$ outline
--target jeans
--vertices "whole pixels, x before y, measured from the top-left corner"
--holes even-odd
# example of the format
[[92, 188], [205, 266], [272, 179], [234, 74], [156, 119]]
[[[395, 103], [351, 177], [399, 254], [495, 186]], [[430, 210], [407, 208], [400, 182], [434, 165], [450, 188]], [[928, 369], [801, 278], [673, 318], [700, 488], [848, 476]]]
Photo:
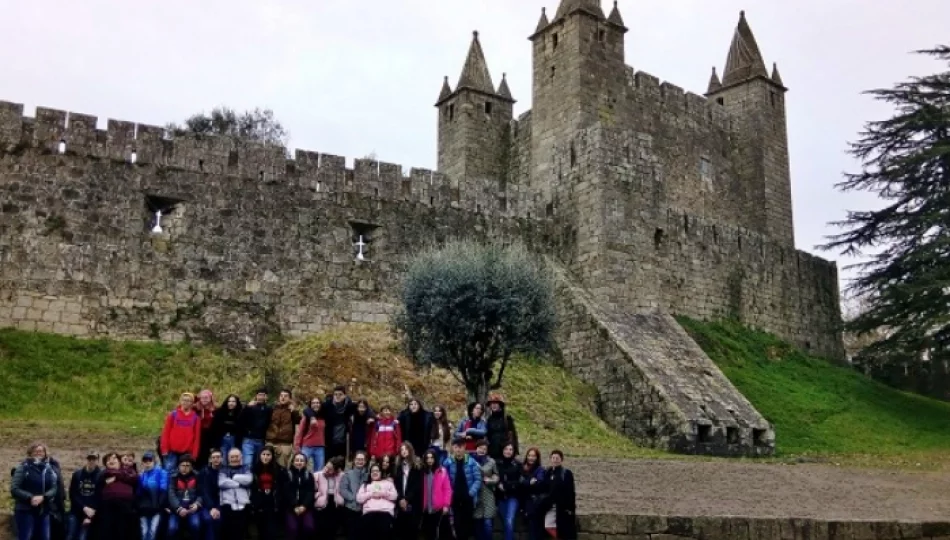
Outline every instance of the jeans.
[[260, 439], [255, 439], [245, 438], [242, 444], [243, 464], [248, 467], [252, 466], [258, 454], [264, 448], [264, 441]]
[[224, 460], [227, 461], [227, 457], [230, 450], [236, 447], [235, 442], [234, 436], [230, 435], [224, 435], [221, 440], [219, 448], [220, 448]]
[[70, 512], [68, 520], [68, 532], [67, 536], [68, 540], [87, 540], [89, 533], [89, 526], [84, 526], [83, 522], [86, 518], [85, 514], [80, 515], [71, 513]]
[[38, 538], [40, 540], [50, 540], [50, 514], [46, 512], [40, 513], [31, 510], [16, 510], [14, 516], [18, 536], [18, 540], [33, 540]]
[[502, 520], [504, 531], [504, 540], [514, 540], [515, 536], [515, 529], [516, 517], [518, 512], [519, 502], [516, 497], [507, 497], [509, 498], [499, 500], [497, 507], [499, 516]]
[[201, 527], [201, 521], [200, 514], [196, 512], [183, 517], [180, 516], [176, 513], [171, 514], [168, 523], [167, 538], [174, 538], [181, 526], [180, 522], [185, 521], [186, 525], [189, 529], [193, 538], [199, 538]]
[[216, 540], [221, 538], [221, 534], [223, 519], [223, 514], [219, 515], [218, 519], [213, 519], [210, 513], [210, 509], [204, 509], [200, 511], [201, 519], [205, 532], [204, 536], [205, 540]]
[[492, 540], [493, 534], [493, 521], [492, 517], [487, 519], [476, 519], [475, 522], [476, 529], [475, 534], [477, 540]]
[[170, 452], [163, 458], [163, 464], [165, 469], [170, 476], [177, 473], [178, 461], [185, 454]]
[[161, 521], [161, 513], [157, 513], [152, 516], [141, 516], [140, 518], [141, 540], [156, 540], [158, 536], [158, 532]]
[[325, 462], [325, 451], [324, 447], [303, 446], [301, 449], [301, 453], [303, 453], [313, 465], [313, 472], [318, 472], [323, 469]]

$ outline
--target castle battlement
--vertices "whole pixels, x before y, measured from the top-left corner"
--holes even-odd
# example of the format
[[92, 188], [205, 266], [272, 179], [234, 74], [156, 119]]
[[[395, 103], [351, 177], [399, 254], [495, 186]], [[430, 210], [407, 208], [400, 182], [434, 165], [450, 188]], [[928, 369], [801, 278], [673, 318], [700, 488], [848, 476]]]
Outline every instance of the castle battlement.
[[687, 117], [699, 125], [727, 132], [735, 129], [732, 119], [724, 106], [715, 100], [689, 91], [669, 81], [662, 81], [659, 77], [644, 71], [639, 71], [628, 65], [625, 72], [626, 87], [628, 98], [645, 108], [654, 108], [662, 111], [664, 115]]
[[439, 208], [453, 208], [481, 213], [512, 213], [516, 207], [516, 197], [511, 197], [511, 203], [487, 182], [473, 182], [461, 185], [439, 171], [364, 158], [353, 159], [353, 167], [347, 167], [346, 158], [335, 154], [296, 149], [290, 158], [282, 147], [216, 135], [187, 135], [168, 138], [164, 127], [108, 118], [105, 129], [98, 129], [98, 116], [38, 106], [33, 117], [25, 115], [23, 104], [0, 101], [0, 149], [21, 152], [32, 150], [48, 154], [58, 154], [62, 144], [67, 155], [123, 162], [140, 166], [152, 165], [176, 170], [225, 176], [268, 183], [285, 183], [297, 185], [321, 194], [356, 194], [381, 200], [413, 202]]

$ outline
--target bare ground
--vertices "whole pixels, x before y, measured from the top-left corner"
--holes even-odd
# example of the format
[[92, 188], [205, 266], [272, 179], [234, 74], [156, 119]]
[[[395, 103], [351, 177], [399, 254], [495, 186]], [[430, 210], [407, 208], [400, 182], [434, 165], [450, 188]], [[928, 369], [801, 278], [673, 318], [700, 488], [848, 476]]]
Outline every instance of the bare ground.
[[[916, 521], [946, 519], [950, 514], [950, 471], [919, 472], [841, 467], [811, 464], [774, 464], [724, 461], [672, 460], [639, 460], [568, 458], [566, 465], [576, 473], [579, 511], [583, 513], [609, 513], [696, 516], [736, 515], [754, 517], [794, 517], [849, 520], [894, 519]], [[43, 439], [68, 472], [81, 465], [86, 450], [133, 450], [138, 454], [153, 447], [154, 438], [78, 430], [63, 427], [55, 430], [41, 429]], [[24, 456], [26, 446], [36, 439], [38, 427], [0, 425], [0, 463], [11, 467]], [[0, 508], [9, 508], [9, 472], [0, 475]]]

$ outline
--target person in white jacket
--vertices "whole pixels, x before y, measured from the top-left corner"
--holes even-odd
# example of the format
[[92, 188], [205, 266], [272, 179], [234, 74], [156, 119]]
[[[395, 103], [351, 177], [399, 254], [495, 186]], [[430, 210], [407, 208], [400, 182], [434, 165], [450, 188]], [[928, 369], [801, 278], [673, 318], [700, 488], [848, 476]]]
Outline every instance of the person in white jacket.
[[396, 488], [391, 479], [383, 477], [380, 465], [373, 464], [370, 469], [369, 478], [360, 488], [356, 498], [357, 502], [362, 505], [364, 534], [366, 538], [372, 538], [376, 540], [388, 540], [392, 538], [392, 530], [395, 505], [398, 495]]
[[221, 468], [218, 478], [218, 484], [220, 491], [220, 507], [222, 511], [222, 538], [230, 540], [244, 540], [247, 528], [250, 510], [250, 492], [253, 476], [249, 468], [243, 464], [242, 452], [237, 448], [232, 448], [228, 454], [228, 466]]

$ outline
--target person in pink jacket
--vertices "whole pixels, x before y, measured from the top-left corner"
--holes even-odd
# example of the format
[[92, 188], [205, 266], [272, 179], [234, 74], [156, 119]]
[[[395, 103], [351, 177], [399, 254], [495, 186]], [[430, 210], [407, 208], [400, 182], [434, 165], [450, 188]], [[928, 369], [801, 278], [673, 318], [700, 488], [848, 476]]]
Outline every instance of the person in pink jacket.
[[398, 495], [396, 488], [391, 479], [383, 477], [380, 466], [375, 464], [370, 467], [370, 473], [366, 483], [361, 486], [357, 494], [356, 501], [363, 506], [363, 524], [365, 537], [381, 540], [387, 540], [392, 538], [392, 529], [395, 505]]
[[454, 538], [448, 515], [451, 507], [452, 495], [452, 488], [447, 471], [441, 466], [438, 458], [440, 450], [430, 449], [423, 454], [422, 462], [423, 476], [422, 489], [423, 493], [422, 506], [422, 530], [425, 540], [448, 540]]
[[345, 468], [345, 459], [341, 456], [335, 456], [326, 464], [324, 468], [315, 474], [316, 498], [315, 496], [316, 520], [315, 527], [321, 539], [332, 540], [337, 538], [337, 533], [341, 519], [341, 513], [344, 507], [344, 500], [339, 490], [339, 484], [343, 477], [342, 473]]

